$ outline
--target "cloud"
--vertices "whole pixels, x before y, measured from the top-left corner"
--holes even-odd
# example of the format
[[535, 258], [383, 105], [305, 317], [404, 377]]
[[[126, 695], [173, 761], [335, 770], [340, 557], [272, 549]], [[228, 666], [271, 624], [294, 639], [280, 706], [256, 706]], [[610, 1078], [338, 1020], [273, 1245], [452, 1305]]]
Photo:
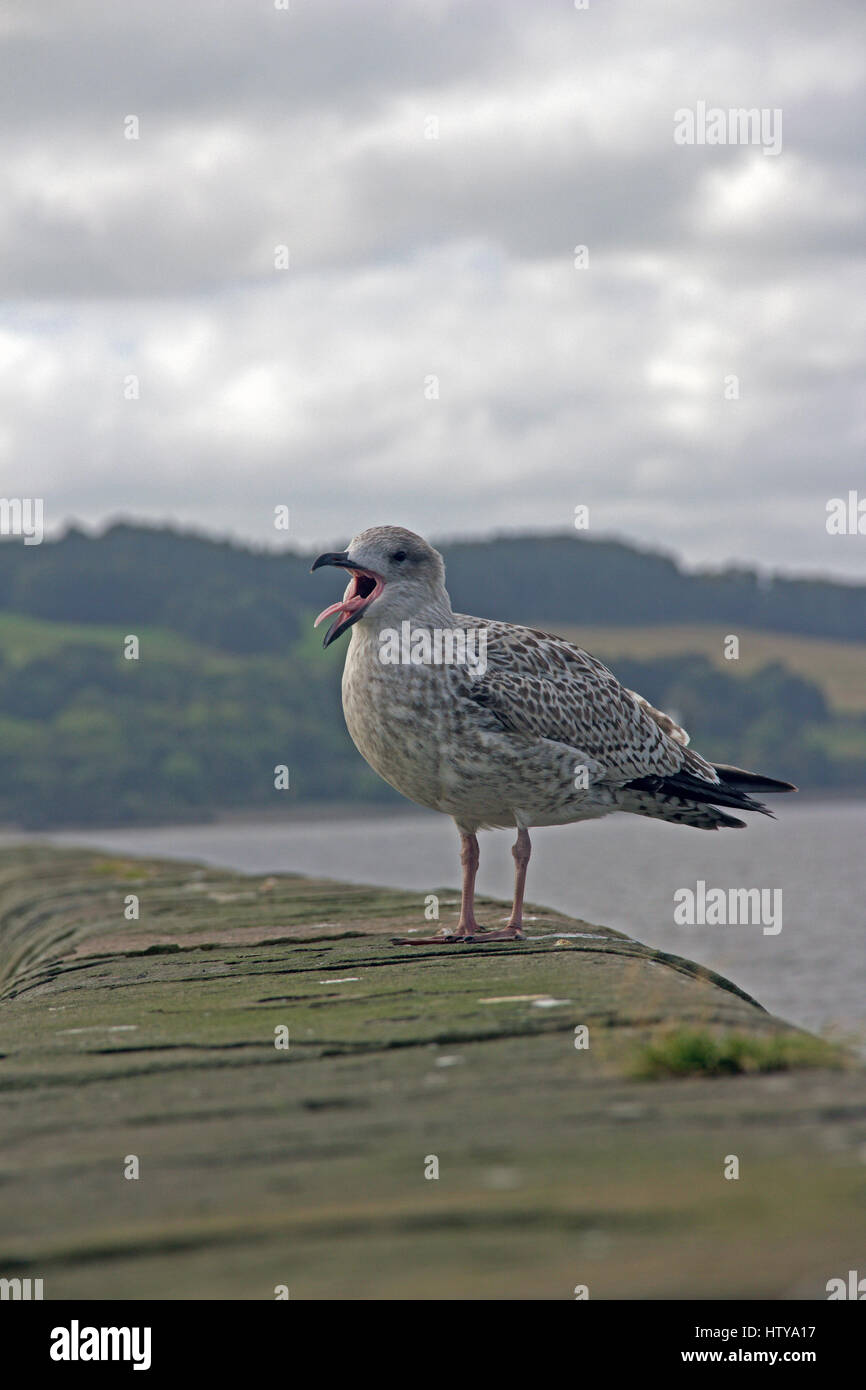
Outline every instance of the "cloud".
[[[630, 535], [704, 563], [736, 558], [783, 567], [866, 574], [858, 539], [826, 537], [823, 505], [861, 480], [856, 394], [863, 367], [863, 19], [858, 4], [734, 3], [710, 14], [690, 4], [566, 7], [560, 4], [292, 4], [288, 14], [263, 3], [153, 3], [135, 8], [82, 3], [11, 7], [4, 37], [11, 80], [0, 97], [6, 140], [7, 191], [0, 214], [0, 277], [13, 307], [0, 339], [0, 452], [7, 488], [45, 496], [47, 518], [101, 521], [119, 512], [182, 521], [261, 541], [273, 540], [272, 507], [290, 504], [299, 541], [345, 537], [374, 521], [400, 521], [430, 534], [569, 527], [575, 504], [588, 503], [594, 530]], [[783, 152], [771, 159], [758, 148], [675, 145], [673, 112], [696, 103], [783, 109]], [[128, 114], [141, 122], [137, 141], [123, 138]], [[141, 398], [125, 399], [124, 379], [136, 375]], [[275, 269], [276, 247], [289, 247], [289, 269]], [[574, 267], [575, 246], [588, 246], [588, 267]], [[439, 377], [438, 400], [424, 396], [428, 377]]]

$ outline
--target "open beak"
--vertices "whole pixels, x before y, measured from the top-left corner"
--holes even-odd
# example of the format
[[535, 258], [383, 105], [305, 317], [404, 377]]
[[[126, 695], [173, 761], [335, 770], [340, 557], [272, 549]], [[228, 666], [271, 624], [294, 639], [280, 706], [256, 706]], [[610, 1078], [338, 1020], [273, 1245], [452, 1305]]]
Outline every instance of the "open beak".
[[326, 566], [342, 567], [350, 573], [350, 580], [341, 601], [331, 605], [321, 612], [315, 620], [314, 626], [318, 626], [324, 619], [334, 614], [338, 615], [324, 637], [323, 646], [327, 647], [362, 616], [367, 607], [381, 594], [384, 584], [383, 578], [374, 572], [366, 569], [350, 559], [346, 551], [325, 553], [317, 558], [311, 568], [311, 572]]

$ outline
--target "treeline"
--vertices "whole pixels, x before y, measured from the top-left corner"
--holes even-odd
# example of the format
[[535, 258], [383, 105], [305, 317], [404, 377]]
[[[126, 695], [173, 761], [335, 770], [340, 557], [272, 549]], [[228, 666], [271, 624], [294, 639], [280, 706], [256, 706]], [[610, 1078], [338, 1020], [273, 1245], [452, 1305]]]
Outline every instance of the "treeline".
[[[287, 642], [297, 636], [311, 609], [320, 609], [335, 587], [309, 574], [310, 556], [292, 552], [275, 554], [172, 530], [117, 524], [96, 538], [74, 529], [58, 540], [31, 547], [8, 541], [0, 544], [0, 609], [65, 622], [147, 624], [163, 627], [231, 652], [285, 652]], [[523, 622], [626, 625], [638, 623], [704, 622], [866, 642], [866, 587], [815, 579], [762, 578], [749, 569], [729, 568], [718, 572], [684, 573], [672, 559], [619, 542], [588, 539], [575, 535], [506, 537], [442, 545], [452, 600], [456, 611]]]
[[525, 623], [541, 618], [548, 623], [624, 625], [699, 622], [725, 623], [733, 631], [743, 627], [853, 641], [866, 641], [866, 587], [816, 579], [795, 579], [759, 576], [754, 570], [737, 567], [693, 573], [684, 572], [672, 558], [615, 541], [581, 539], [576, 536], [503, 537], [484, 542], [463, 542], [441, 547], [448, 567], [448, 585], [456, 610]]
[[[35, 828], [205, 819], [224, 810], [278, 809], [318, 801], [400, 800], [371, 772], [352, 746], [342, 719], [339, 685], [342, 646], [324, 653], [310, 615], [333, 599], [341, 578], [309, 574], [309, 556], [267, 554], [175, 532], [122, 525], [95, 539], [76, 532], [40, 547], [0, 544], [0, 821]], [[552, 624], [690, 620], [847, 636], [863, 634], [864, 589], [787, 580], [763, 587], [751, 576], [681, 576], [672, 562], [613, 543], [525, 538], [448, 546], [449, 580], [455, 605], [471, 612]], [[832, 713], [817, 685], [775, 665], [743, 677], [718, 669], [701, 656], [671, 656], [650, 661], [619, 660], [614, 665], [619, 679], [683, 721], [702, 754], [812, 786], [866, 786], [866, 718]], [[141, 659], [124, 660], [123, 637], [141, 633]], [[283, 763], [290, 769], [289, 791], [275, 790], [274, 768]]]
[[170, 530], [117, 524], [96, 538], [73, 528], [60, 539], [29, 547], [17, 542], [0, 543], [0, 610], [68, 623], [121, 624], [128, 632], [140, 625], [162, 627], [229, 652], [250, 653], [285, 650], [286, 644], [298, 635], [306, 606], [315, 600], [303, 581], [309, 579], [309, 562], [299, 556], [254, 551], [234, 544]]

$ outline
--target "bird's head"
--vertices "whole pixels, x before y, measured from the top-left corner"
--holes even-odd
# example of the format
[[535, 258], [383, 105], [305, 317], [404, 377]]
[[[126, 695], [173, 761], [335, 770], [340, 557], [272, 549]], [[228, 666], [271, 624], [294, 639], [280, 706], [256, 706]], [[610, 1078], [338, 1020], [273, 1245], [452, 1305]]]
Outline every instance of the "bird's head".
[[336, 619], [326, 633], [323, 645], [327, 646], [350, 627], [361, 620], [375, 620], [378, 626], [394, 624], [435, 608], [448, 612], [450, 605], [444, 585], [445, 571], [441, 555], [421, 537], [401, 527], [383, 526], [368, 529], [354, 538], [344, 552], [330, 552], [319, 556], [311, 567], [313, 571], [326, 566], [340, 567], [348, 571], [350, 579], [342, 600], [328, 607], [317, 616], [315, 626], [336, 613]]

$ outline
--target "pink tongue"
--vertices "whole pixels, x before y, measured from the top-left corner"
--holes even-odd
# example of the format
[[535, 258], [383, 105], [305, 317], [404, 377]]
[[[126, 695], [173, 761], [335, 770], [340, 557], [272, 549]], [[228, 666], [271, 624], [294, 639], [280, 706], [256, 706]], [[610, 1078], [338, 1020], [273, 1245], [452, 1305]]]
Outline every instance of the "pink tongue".
[[342, 600], [328, 607], [319, 614], [314, 623], [314, 627], [317, 627], [324, 619], [337, 612], [344, 610], [346, 601]]
[[328, 607], [319, 614], [313, 626], [317, 627], [322, 620], [335, 613], [341, 612], [347, 617], [364, 603], [365, 599], [359, 594], [349, 592], [356, 588], [356, 582], [353, 576], [342, 599], [338, 602]]

